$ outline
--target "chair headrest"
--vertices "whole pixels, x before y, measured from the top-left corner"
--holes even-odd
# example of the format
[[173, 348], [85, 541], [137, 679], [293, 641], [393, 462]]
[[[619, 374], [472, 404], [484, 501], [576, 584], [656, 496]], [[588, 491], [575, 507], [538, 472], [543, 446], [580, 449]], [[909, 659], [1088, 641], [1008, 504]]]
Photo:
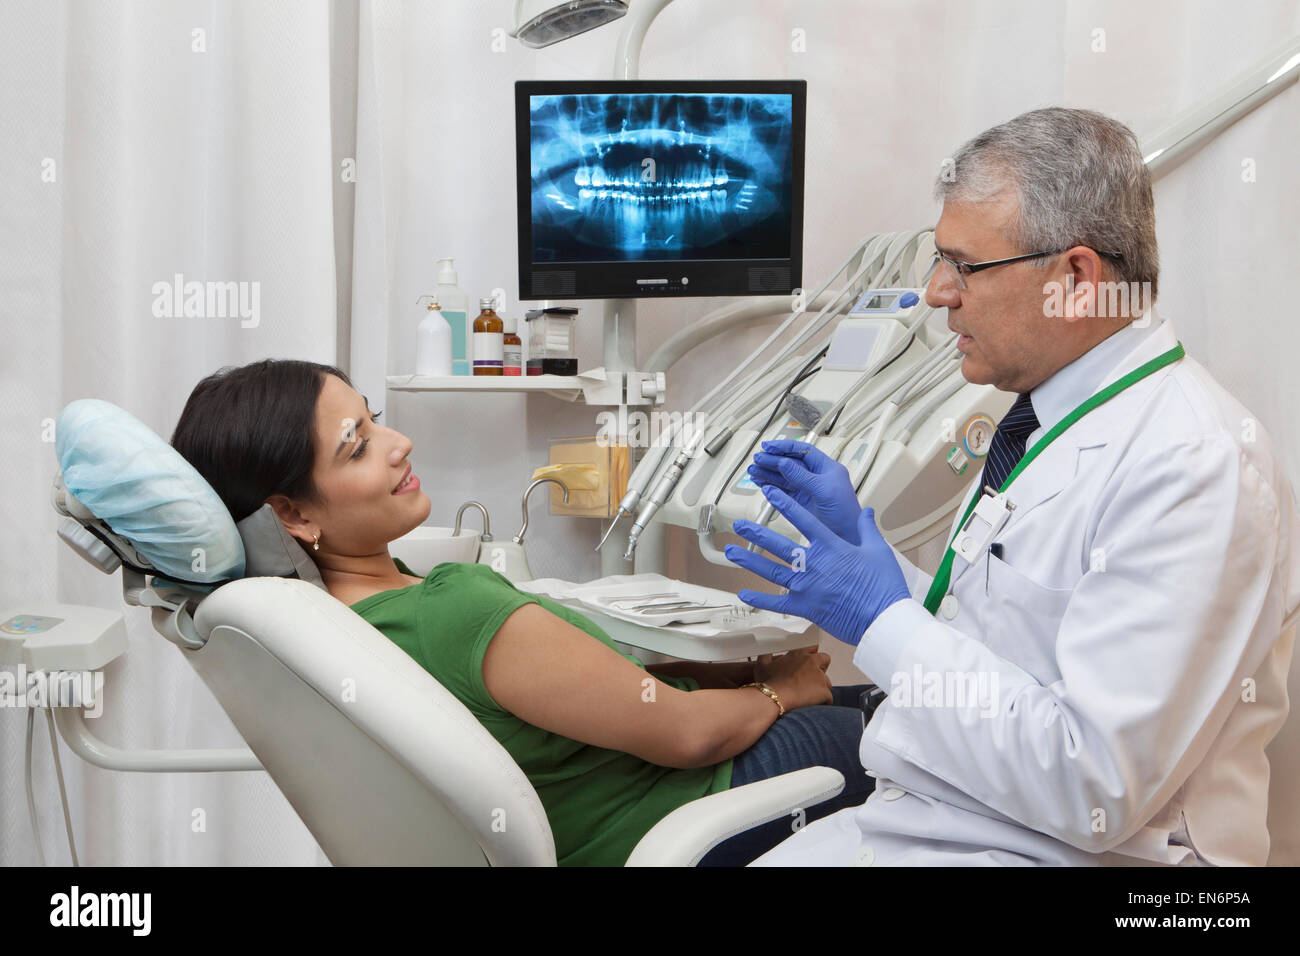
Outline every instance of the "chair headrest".
[[245, 577], [296, 577], [327, 590], [316, 565], [299, 541], [290, 535], [271, 505], [265, 503], [261, 508], [241, 520], [236, 526], [244, 546], [246, 560]]
[[325, 589], [318, 570], [300, 544], [289, 535], [268, 504], [236, 524], [217, 493], [185, 458], [147, 426], [121, 408], [99, 399], [71, 401], [57, 420], [55, 448], [65, 490], [81, 508], [68, 501], [68, 514], [85, 524], [87, 512], [128, 543], [162, 577], [192, 585], [215, 585], [246, 576], [295, 576]]

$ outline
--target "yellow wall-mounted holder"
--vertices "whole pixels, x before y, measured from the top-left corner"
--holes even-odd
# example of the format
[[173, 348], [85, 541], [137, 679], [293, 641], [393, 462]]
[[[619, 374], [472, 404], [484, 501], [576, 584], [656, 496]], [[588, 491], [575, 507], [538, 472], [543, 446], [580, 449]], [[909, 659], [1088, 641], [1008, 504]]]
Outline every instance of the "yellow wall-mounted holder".
[[629, 474], [629, 446], [598, 441], [594, 436], [552, 440], [550, 447], [550, 464], [537, 469], [532, 478], [553, 477], [563, 481], [569, 490], [569, 500], [565, 505], [560, 488], [553, 486], [550, 491], [551, 514], [603, 518], [608, 518], [617, 513], [618, 503], [625, 493]]

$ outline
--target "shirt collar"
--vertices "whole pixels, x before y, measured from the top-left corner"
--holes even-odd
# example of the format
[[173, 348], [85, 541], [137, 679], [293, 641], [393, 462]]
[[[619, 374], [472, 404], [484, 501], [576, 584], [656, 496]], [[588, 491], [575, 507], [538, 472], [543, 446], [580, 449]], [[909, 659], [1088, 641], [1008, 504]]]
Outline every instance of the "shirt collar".
[[1168, 322], [1160, 317], [1152, 305], [1142, 318], [1123, 327], [1096, 345], [1092, 349], [1059, 370], [1029, 393], [1040, 427], [1032, 436], [1048, 431], [1075, 408], [1096, 393], [1103, 385], [1129, 370], [1120, 368], [1145, 342], [1168, 326]]

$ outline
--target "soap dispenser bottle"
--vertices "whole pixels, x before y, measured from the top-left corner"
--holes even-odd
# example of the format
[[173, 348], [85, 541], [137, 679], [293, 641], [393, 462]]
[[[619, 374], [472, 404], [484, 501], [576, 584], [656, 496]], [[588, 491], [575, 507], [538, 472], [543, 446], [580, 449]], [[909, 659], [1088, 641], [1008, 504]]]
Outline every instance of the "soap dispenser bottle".
[[452, 331], [452, 374], [468, 376], [471, 372], [469, 349], [470, 335], [468, 320], [468, 295], [457, 286], [458, 278], [453, 258], [448, 257], [435, 260], [441, 265], [435, 294], [442, 314]]
[[453, 336], [452, 329], [439, 310], [438, 303], [432, 295], [419, 297], [417, 303], [428, 300], [425, 315], [417, 328], [416, 374], [420, 376], [451, 376], [453, 372]]

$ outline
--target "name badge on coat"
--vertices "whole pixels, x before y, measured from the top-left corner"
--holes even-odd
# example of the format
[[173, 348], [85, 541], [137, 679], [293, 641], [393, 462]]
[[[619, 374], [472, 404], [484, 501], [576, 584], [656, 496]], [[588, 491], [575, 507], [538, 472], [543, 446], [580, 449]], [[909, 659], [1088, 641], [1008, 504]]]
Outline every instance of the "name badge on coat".
[[953, 551], [969, 564], [973, 564], [990, 546], [1009, 518], [1016, 506], [1007, 499], [1005, 493], [998, 493], [987, 486], [975, 508], [953, 542]]

